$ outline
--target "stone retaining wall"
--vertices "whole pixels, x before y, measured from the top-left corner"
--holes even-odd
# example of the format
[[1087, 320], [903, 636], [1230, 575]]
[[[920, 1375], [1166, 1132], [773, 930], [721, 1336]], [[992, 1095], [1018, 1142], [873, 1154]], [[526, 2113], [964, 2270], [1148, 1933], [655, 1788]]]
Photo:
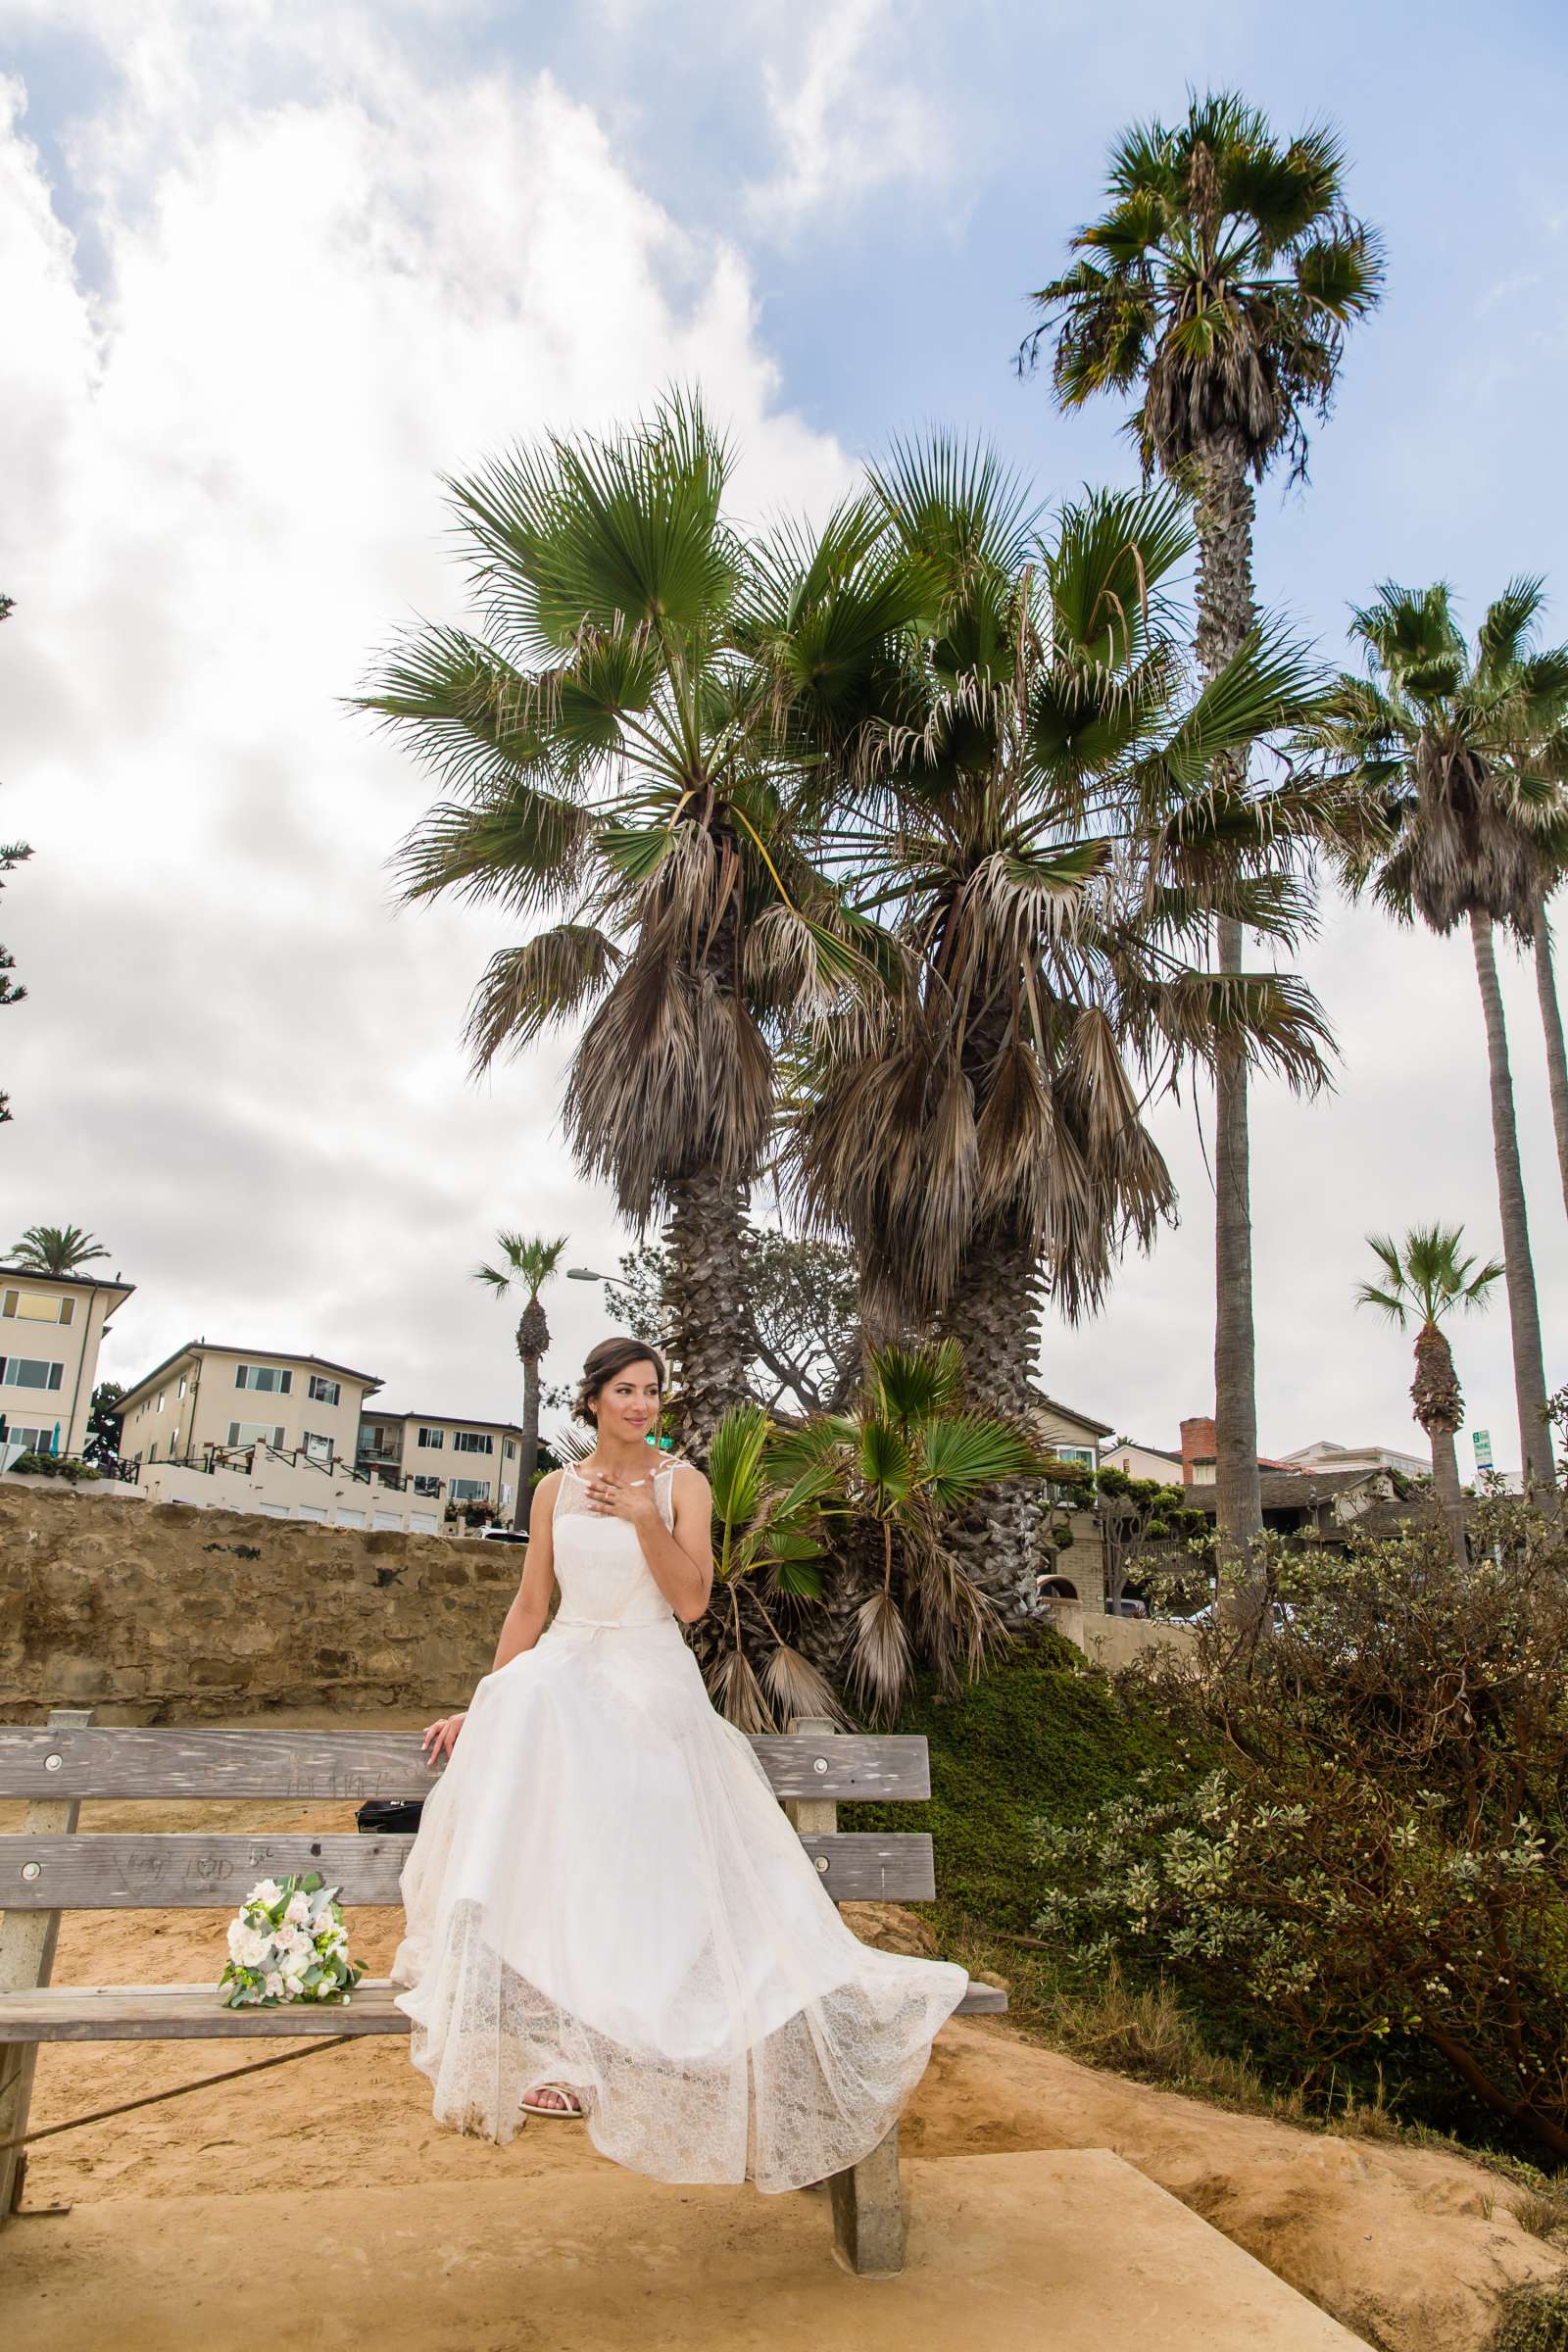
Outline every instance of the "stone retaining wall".
[[0, 1488], [0, 1720], [36, 1722], [51, 1705], [92, 1703], [103, 1723], [191, 1722], [285, 1706], [461, 1707], [489, 1666], [526, 1556], [518, 1546], [329, 1528], [233, 1512], [76, 1495], [43, 1481], [37, 1489]]

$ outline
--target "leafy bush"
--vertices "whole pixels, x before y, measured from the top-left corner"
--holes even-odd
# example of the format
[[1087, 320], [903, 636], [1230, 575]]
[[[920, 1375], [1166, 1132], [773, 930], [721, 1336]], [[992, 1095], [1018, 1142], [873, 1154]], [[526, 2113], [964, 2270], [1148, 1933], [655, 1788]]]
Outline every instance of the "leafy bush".
[[1568, 2290], [1554, 2284], [1519, 2282], [1503, 2296], [1498, 2323], [1486, 2347], [1486, 2352], [1568, 2352]]
[[1048, 1627], [1032, 1625], [1013, 1637], [1004, 1655], [956, 1697], [945, 1696], [934, 1670], [923, 1671], [893, 1728], [924, 1736], [929, 1743], [931, 1802], [919, 1811], [906, 1803], [845, 1808], [845, 1827], [877, 1831], [929, 1830], [933, 1838], [938, 1886], [945, 1908], [963, 1913], [990, 1929], [1026, 1931], [1039, 1904], [1041, 1883], [1034, 1850], [1037, 1819], [1043, 1807], [1061, 1821], [1079, 1821], [1145, 1770], [1159, 1788], [1177, 1787], [1197, 1776], [1160, 1720], [1084, 1660], [1077, 1648]]
[[1390, 1543], [1357, 1542], [1350, 1555], [1290, 1553], [1270, 1562], [1294, 1611], [1270, 1636], [1218, 1611], [1184, 1653], [1155, 1652], [1118, 1679], [1195, 1748], [1224, 1749], [1194, 1790], [1143, 1778], [1086, 1820], [1040, 1824], [1036, 1852], [1054, 1880], [1036, 1926], [1094, 1963], [1118, 1955], [1165, 1968], [1253, 2021], [1261, 2037], [1292, 2044], [1310, 2085], [1352, 2059], [1400, 2043], [1430, 2054], [1491, 2115], [1561, 2159], [1568, 2156], [1568, 1554], [1560, 1522], [1511, 1502], [1477, 1505], [1473, 1564], [1460, 1568], [1436, 1518]]
[[60, 1475], [61, 1465], [58, 1457], [29, 1450], [18, 1456], [11, 1466], [12, 1474], [52, 1478]]

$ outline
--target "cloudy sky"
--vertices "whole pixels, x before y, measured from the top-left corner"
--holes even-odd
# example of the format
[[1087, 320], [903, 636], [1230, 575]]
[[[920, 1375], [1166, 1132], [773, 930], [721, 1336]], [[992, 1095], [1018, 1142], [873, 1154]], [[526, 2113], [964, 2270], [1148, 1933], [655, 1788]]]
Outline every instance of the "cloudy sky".
[[[1306, 493], [1260, 498], [1260, 592], [1337, 655], [1348, 606], [1381, 579], [1449, 578], [1470, 615], [1517, 570], [1547, 572], [1568, 636], [1568, 508], [1557, 419], [1568, 364], [1568, 204], [1559, 164], [1568, 36], [1548, 6], [1324, 0], [1307, 22], [1252, 0], [1093, 9], [1065, 0], [902, 0], [531, 5], [261, 0], [4, 0], [0, 7], [0, 277], [5, 293], [0, 584], [18, 603], [0, 638], [0, 831], [33, 843], [0, 908], [29, 1002], [1, 1017], [0, 1225], [74, 1221], [101, 1234], [138, 1294], [117, 1320], [104, 1370], [129, 1380], [189, 1336], [319, 1352], [381, 1374], [388, 1404], [498, 1414], [514, 1403], [509, 1317], [466, 1279], [499, 1223], [571, 1236], [571, 1262], [608, 1267], [628, 1244], [606, 1198], [575, 1180], [558, 1137], [559, 1049], [468, 1084], [458, 1041], [470, 986], [505, 929], [469, 912], [393, 913], [385, 859], [427, 797], [411, 766], [343, 708], [374, 649], [409, 616], [461, 612], [438, 478], [544, 426], [608, 424], [675, 380], [698, 381], [742, 447], [737, 514], [823, 508], [894, 432], [932, 420], [990, 436], [1048, 492], [1133, 476], [1115, 413], [1065, 419], [1008, 368], [1038, 284], [1097, 197], [1105, 144], [1128, 119], [1180, 110], [1188, 83], [1236, 82], [1287, 128], [1329, 112], [1355, 159], [1352, 199], [1388, 237], [1389, 299], [1355, 342]], [[1404, 937], [1333, 904], [1304, 964], [1330, 1010], [1342, 1055], [1335, 1094], [1309, 1106], [1265, 1090], [1254, 1107], [1260, 1437], [1276, 1452], [1321, 1438], [1410, 1445], [1407, 1344], [1351, 1307], [1368, 1227], [1452, 1218], [1483, 1252], [1498, 1245], [1481, 1020], [1467, 943]], [[1154, 1444], [1211, 1403], [1209, 1103], [1162, 1114], [1182, 1223], [1125, 1270], [1101, 1320], [1052, 1334], [1042, 1375], [1052, 1392]], [[1504, 977], [1552, 1381], [1568, 1255], [1530, 968], [1512, 959]], [[1503, 1307], [1456, 1334], [1473, 1421], [1517, 1461]], [[595, 1290], [562, 1282], [549, 1297], [562, 1380], [604, 1325]]]

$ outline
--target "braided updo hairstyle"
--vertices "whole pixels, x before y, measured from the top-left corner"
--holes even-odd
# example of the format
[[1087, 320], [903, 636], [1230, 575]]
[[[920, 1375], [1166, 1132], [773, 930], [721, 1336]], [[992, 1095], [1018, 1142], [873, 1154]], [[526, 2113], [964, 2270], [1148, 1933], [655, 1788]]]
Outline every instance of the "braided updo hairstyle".
[[660, 1350], [652, 1345], [626, 1336], [613, 1336], [599, 1343], [588, 1352], [571, 1408], [573, 1417], [597, 1429], [594, 1401], [605, 1384], [633, 1364], [650, 1361], [655, 1369], [662, 1401], [667, 1382], [666, 1364]]

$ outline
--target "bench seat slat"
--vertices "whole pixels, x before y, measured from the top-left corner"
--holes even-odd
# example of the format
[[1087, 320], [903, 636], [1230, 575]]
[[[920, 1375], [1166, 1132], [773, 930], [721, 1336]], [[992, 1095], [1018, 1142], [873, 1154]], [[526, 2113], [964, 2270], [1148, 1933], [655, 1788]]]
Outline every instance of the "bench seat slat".
[[[392, 2004], [396, 1987], [390, 1980], [362, 1980], [348, 2004], [292, 2004], [232, 2010], [220, 2005], [214, 1984], [190, 1984], [150, 1986], [89, 1987], [64, 1985], [0, 1996], [0, 2042], [162, 2039], [303, 2038], [340, 2034], [407, 2034], [411, 2020]], [[956, 2014], [1004, 2013], [1007, 1999], [1002, 1988], [972, 1981]]]
[[[425, 1795], [433, 1785], [418, 1733], [330, 1732], [99, 1726], [66, 1730], [32, 1726], [0, 1726], [0, 1797], [193, 1799], [247, 1796], [336, 1800], [404, 1799]], [[777, 1796], [862, 1801], [925, 1800], [930, 1795], [928, 1746], [920, 1736], [848, 1734], [815, 1740], [807, 1736], [752, 1736], [752, 1743]]]
[[[258, 1879], [319, 1871], [349, 1904], [395, 1905], [400, 1902], [399, 1880], [414, 1835], [313, 1834], [308, 1831], [278, 1834], [122, 1833], [0, 1836], [0, 1908], [33, 1911], [125, 1908], [211, 1908], [234, 1911]], [[932, 1840], [925, 1833], [804, 1835], [801, 1841], [833, 1900], [927, 1901], [935, 1894]]]

